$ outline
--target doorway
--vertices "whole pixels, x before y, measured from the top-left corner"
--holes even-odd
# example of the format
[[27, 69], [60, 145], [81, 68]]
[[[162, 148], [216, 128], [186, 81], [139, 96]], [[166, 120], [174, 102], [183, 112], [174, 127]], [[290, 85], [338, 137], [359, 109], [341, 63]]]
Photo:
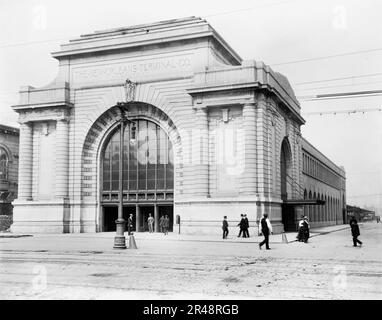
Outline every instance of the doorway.
[[159, 218], [161, 218], [163, 216], [168, 215], [170, 221], [169, 222], [169, 230], [167, 231], [172, 232], [173, 230], [173, 206], [168, 206], [168, 205], [166, 206], [158, 206], [159, 214]]
[[153, 218], [154, 216], [154, 206], [142, 206], [140, 207], [139, 226], [139, 230], [137, 231], [144, 232], [149, 231], [148, 224], [147, 220], [149, 216], [150, 213]]
[[[124, 133], [124, 147], [120, 149], [121, 127], [116, 126], [105, 139], [102, 148], [100, 166], [101, 183], [100, 188], [103, 210], [100, 215], [100, 231], [116, 231], [115, 221], [118, 215], [119, 187], [123, 185], [123, 199], [124, 203], [123, 216], [126, 221], [130, 213], [133, 215], [133, 231], [140, 232], [148, 231], [147, 220], [150, 214], [154, 217], [157, 231], [160, 216], [167, 214], [170, 220], [170, 227], [168, 231], [172, 231], [173, 215], [174, 175], [174, 155], [173, 146], [169, 136], [159, 124], [149, 120], [134, 118], [136, 143], [129, 143], [132, 133], [128, 126]], [[119, 164], [121, 152], [123, 152], [123, 182], [119, 182]]]
[[282, 205], [282, 222], [284, 226], [284, 231], [296, 231], [296, 223], [294, 206], [286, 204], [285, 201], [292, 198], [293, 194], [292, 189], [293, 182], [291, 168], [292, 170], [292, 155], [290, 145], [287, 137], [285, 137], [283, 141], [281, 146], [280, 159], [280, 176], [281, 186], [280, 195], [281, 199], [284, 203]]
[[[116, 231], [116, 225], [115, 221], [117, 220], [118, 216], [118, 206], [116, 205], [114, 206], [103, 206], [103, 215], [102, 232], [109, 232]], [[133, 216], [133, 226], [132, 231], [136, 231], [136, 215], [135, 206], [124, 206], [123, 211], [123, 217], [126, 222], [130, 214], [134, 215]]]
[[293, 232], [297, 230], [295, 214], [295, 210], [294, 206], [285, 204], [282, 204], [282, 222], [284, 226], [284, 231], [287, 232]]

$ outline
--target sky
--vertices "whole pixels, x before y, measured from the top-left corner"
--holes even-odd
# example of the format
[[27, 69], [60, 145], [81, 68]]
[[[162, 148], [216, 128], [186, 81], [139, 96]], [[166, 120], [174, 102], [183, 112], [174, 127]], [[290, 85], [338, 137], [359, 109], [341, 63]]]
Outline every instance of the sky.
[[[17, 125], [17, 114], [13, 112], [10, 106], [18, 103], [18, 91], [21, 86], [30, 85], [35, 87], [44, 86], [54, 79], [58, 70], [58, 62], [51, 57], [51, 52], [58, 50], [60, 44], [84, 34], [99, 30], [191, 16], [204, 17], [244, 60], [251, 59], [265, 62], [274, 70], [287, 76], [301, 104], [301, 112], [307, 123], [302, 127], [303, 136], [335, 163], [345, 167], [347, 179], [347, 203], [353, 205], [382, 207], [382, 111], [374, 111], [382, 107], [382, 95], [375, 95], [319, 100], [311, 100], [315, 95], [370, 90], [382, 90], [382, 1], [374, 0], [322, 0], [263, 0], [207, 1], [203, 0], [183, 1], [150, 1], [110, 0], [106, 1], [74, 0], [57, 1], [53, 0], [0, 0], [0, 123]], [[367, 110], [365, 113], [342, 113], [347, 110]], [[321, 111], [330, 113], [316, 114]]]

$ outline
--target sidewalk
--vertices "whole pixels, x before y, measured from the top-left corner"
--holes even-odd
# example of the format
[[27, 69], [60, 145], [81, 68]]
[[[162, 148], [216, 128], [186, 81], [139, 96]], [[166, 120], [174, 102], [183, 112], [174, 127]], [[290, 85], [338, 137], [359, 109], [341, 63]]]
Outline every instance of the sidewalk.
[[[209, 242], [220, 242], [243, 243], [258, 243], [263, 240], [263, 236], [252, 236], [249, 238], [237, 238], [235, 230], [232, 229], [227, 239], [222, 239], [219, 235], [215, 235], [179, 234], [175, 231], [165, 236], [163, 233], [153, 233], [151, 234], [147, 232], [134, 233], [135, 239], [140, 240], [147, 240], [160, 241], [164, 240], [169, 241]], [[53, 234], [13, 234], [9, 232], [0, 232], [0, 238], [15, 238], [36, 236], [37, 237], [55, 237], [60, 236], [64, 237], [88, 239], [93, 238], [101, 239], [104, 238], [114, 238], [116, 232], [88, 233]], [[314, 237], [350, 228], [347, 225], [341, 224], [343, 225], [327, 226], [329, 227], [312, 228], [310, 231], [310, 237]], [[283, 243], [282, 234], [270, 235], [270, 243]], [[288, 243], [296, 241], [297, 232], [286, 232], [285, 235]], [[125, 232], [126, 239], [128, 237], [127, 232]]]

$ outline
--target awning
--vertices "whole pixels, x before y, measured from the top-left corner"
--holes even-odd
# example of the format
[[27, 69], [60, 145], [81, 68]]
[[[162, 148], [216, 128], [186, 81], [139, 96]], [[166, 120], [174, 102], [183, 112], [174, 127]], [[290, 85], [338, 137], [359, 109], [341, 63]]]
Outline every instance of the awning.
[[323, 205], [325, 204], [325, 200], [317, 199], [288, 199], [283, 201], [283, 204], [290, 205]]

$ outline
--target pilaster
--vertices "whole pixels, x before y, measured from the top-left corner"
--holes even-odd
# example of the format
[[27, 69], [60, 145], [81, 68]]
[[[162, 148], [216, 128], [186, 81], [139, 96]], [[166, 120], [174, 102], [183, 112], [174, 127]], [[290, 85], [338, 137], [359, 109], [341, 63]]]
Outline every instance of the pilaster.
[[257, 189], [260, 196], [268, 196], [269, 190], [269, 178], [268, 165], [269, 167], [268, 158], [269, 154], [268, 149], [267, 114], [267, 105], [266, 98], [264, 94], [260, 93], [258, 96], [257, 106], [256, 129], [256, 143], [257, 165]]
[[192, 180], [191, 180], [193, 192], [191, 193], [194, 195], [205, 197], [209, 195], [209, 157], [208, 150], [209, 152], [208, 121], [208, 112], [206, 107], [196, 109], [196, 123], [195, 128], [192, 132], [191, 138], [192, 150], [191, 164], [192, 170]]
[[19, 171], [19, 180], [18, 187], [19, 185], [18, 195], [18, 199], [23, 200], [32, 200], [32, 176], [33, 172], [32, 168], [33, 162], [33, 124], [30, 122], [25, 122], [20, 124], [20, 142]]
[[256, 108], [254, 103], [248, 103], [243, 105], [243, 111], [244, 143], [244, 171], [240, 178], [240, 195], [254, 195], [256, 192], [256, 178], [257, 174], [256, 169]]
[[68, 188], [69, 166], [69, 125], [67, 119], [64, 118], [57, 120], [56, 131], [56, 173], [55, 190], [55, 194], [56, 198], [64, 198], [68, 197]]

